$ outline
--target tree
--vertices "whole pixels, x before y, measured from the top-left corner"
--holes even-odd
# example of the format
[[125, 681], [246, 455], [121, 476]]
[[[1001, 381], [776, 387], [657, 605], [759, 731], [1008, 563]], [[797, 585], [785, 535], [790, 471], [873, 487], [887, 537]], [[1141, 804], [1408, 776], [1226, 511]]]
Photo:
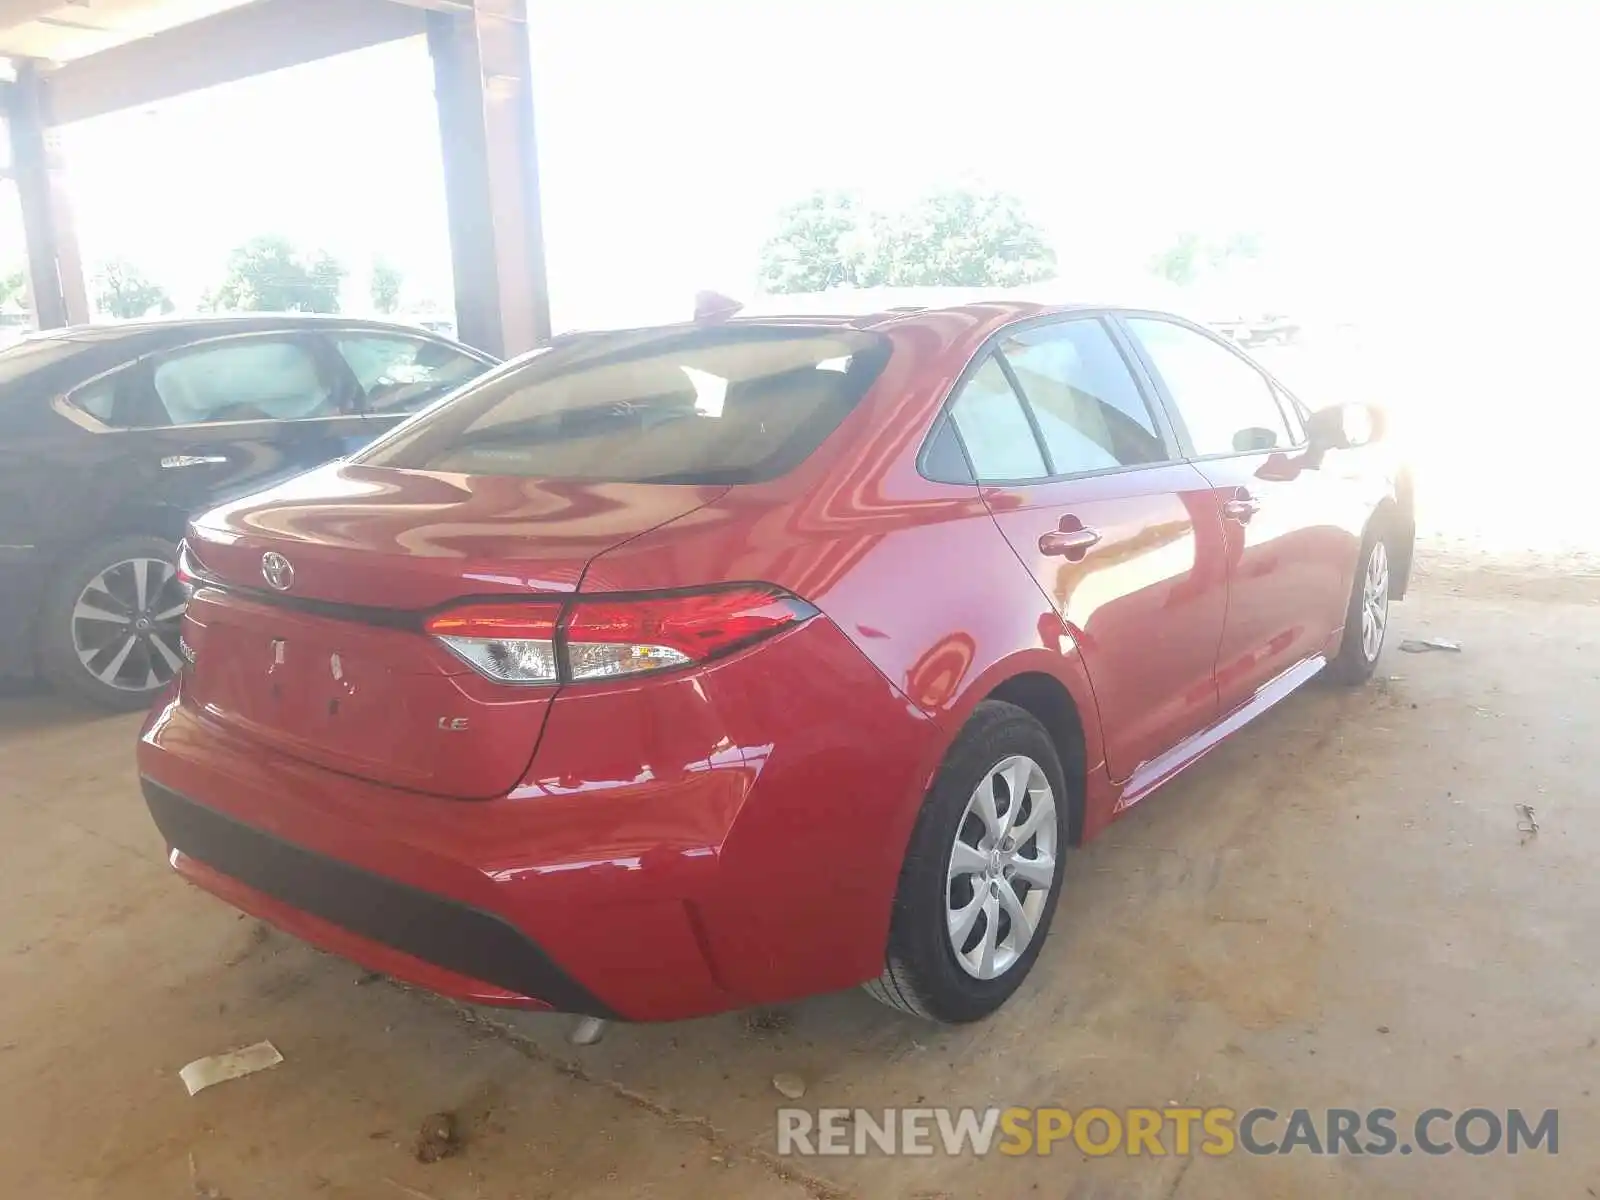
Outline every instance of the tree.
[[0, 310], [14, 305], [25, 309], [28, 303], [26, 270], [19, 267], [0, 274]]
[[227, 277], [219, 289], [207, 298], [208, 307], [221, 311], [293, 311], [335, 313], [340, 310], [340, 289], [346, 274], [345, 268], [324, 251], [308, 256], [299, 253], [288, 239], [278, 235], [264, 235], [253, 238], [229, 254]]
[[128, 319], [143, 317], [155, 310], [165, 314], [173, 311], [174, 305], [165, 289], [149, 281], [139, 269], [124, 259], [114, 259], [105, 263], [96, 277], [95, 307], [103, 314], [116, 318]]
[[1233, 262], [1254, 261], [1260, 258], [1262, 253], [1262, 243], [1259, 234], [1245, 232], [1237, 232], [1230, 235], [1223, 241], [1212, 246], [1210, 254], [1211, 265], [1215, 268], [1224, 268]]
[[857, 273], [861, 286], [989, 286], [1010, 287], [1051, 279], [1057, 274], [1056, 254], [1039, 228], [1030, 220], [1019, 198], [1005, 193], [952, 187], [925, 195], [902, 212], [880, 216], [874, 223], [874, 234], [865, 244], [866, 259]]
[[819, 291], [834, 286], [1014, 286], [1055, 277], [1056, 254], [1016, 197], [996, 191], [951, 187], [930, 193], [901, 211], [868, 212], [852, 192], [820, 191], [782, 210], [778, 232], [763, 245], [759, 281], [769, 293]]
[[391, 314], [397, 311], [400, 306], [401, 293], [404, 278], [402, 272], [386, 260], [379, 258], [374, 261], [370, 279], [370, 295], [374, 309], [380, 313]]
[[785, 207], [780, 213], [778, 231], [762, 246], [759, 273], [762, 287], [771, 294], [821, 291], [836, 285], [854, 284], [859, 249], [850, 243], [861, 227], [863, 215], [858, 198], [851, 192], [820, 190]]
[[1221, 240], [1207, 239], [1194, 232], [1186, 232], [1179, 235], [1175, 243], [1151, 259], [1150, 267], [1153, 273], [1175, 284], [1186, 286], [1196, 281], [1203, 272], [1224, 270], [1234, 263], [1258, 259], [1262, 251], [1259, 235], [1239, 231]]
[[1192, 283], [1198, 274], [1203, 252], [1203, 244], [1200, 236], [1192, 232], [1185, 232], [1179, 236], [1175, 243], [1155, 256], [1150, 263], [1152, 273], [1177, 285], [1186, 286]]

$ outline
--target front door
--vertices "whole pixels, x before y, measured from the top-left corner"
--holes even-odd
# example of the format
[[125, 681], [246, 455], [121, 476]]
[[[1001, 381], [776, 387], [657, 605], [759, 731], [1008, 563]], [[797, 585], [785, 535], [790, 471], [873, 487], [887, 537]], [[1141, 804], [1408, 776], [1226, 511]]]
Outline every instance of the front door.
[[1226, 607], [1226, 572], [1222, 525], [1207, 480], [1180, 458], [1169, 427], [1154, 415], [1106, 324], [1094, 316], [1024, 327], [1001, 341], [964, 383], [950, 410], [989, 508], [1016, 554], [1060, 613], [1083, 656], [1099, 710], [1108, 769], [1116, 782], [1215, 719], [1218, 708], [1213, 670]]
[[1227, 345], [1194, 327], [1165, 318], [1133, 316], [1124, 321], [1161, 385], [1197, 470], [1208, 480], [1225, 533], [1229, 578], [1228, 615], [1215, 663], [1219, 697], [1224, 713], [1250, 700], [1261, 686], [1326, 647], [1330, 634], [1340, 625], [1349, 592], [1348, 571], [1355, 555], [1347, 534], [1328, 521], [1326, 487], [1316, 471], [1295, 468], [1302, 439], [1293, 412], [1286, 414], [1267, 378], [1248, 360]]

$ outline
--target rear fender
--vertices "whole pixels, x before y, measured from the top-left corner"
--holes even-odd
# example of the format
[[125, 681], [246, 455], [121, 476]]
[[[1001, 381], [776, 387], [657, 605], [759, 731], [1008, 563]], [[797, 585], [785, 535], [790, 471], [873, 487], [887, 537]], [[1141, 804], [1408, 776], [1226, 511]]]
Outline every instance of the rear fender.
[[1006, 682], [1026, 674], [1044, 674], [1062, 684], [1077, 710], [1083, 744], [1083, 778], [1067, 781], [1080, 808], [1078, 826], [1081, 841], [1089, 839], [1109, 822], [1115, 797], [1105, 767], [1100, 716], [1089, 677], [1073, 640], [1063, 624], [1059, 651], [1038, 647], [1020, 651], [995, 662], [971, 678], [937, 717], [945, 736], [919, 768], [920, 791], [906, 806], [901, 828], [897, 830], [897, 843], [902, 856], [923, 801], [954, 743], [978, 707]]

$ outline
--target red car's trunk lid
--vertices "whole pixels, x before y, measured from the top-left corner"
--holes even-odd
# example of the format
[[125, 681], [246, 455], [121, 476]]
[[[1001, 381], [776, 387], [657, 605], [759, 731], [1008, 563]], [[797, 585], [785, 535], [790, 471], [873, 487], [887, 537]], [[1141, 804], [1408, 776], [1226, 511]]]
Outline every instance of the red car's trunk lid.
[[330, 467], [206, 514], [191, 526], [189, 544], [209, 586], [197, 586], [183, 629], [195, 660], [183, 683], [184, 702], [275, 750], [366, 779], [442, 795], [477, 798], [501, 794], [516, 784], [533, 755], [554, 688], [501, 685], [483, 677], [421, 630], [422, 613], [466, 597], [513, 595], [556, 602], [575, 589], [592, 557], [717, 498], [726, 488], [640, 484], [557, 484], [502, 477], [469, 477], [342, 465]]
[[597, 554], [704, 505], [729, 490], [725, 487], [624, 483], [552, 482], [501, 476], [469, 476], [336, 464], [209, 512], [194, 522], [189, 540], [206, 569], [224, 583], [270, 593], [262, 558], [270, 551], [287, 558], [293, 579], [282, 594], [294, 599], [408, 610], [424, 610], [466, 595], [563, 593], [575, 590], [586, 564]]

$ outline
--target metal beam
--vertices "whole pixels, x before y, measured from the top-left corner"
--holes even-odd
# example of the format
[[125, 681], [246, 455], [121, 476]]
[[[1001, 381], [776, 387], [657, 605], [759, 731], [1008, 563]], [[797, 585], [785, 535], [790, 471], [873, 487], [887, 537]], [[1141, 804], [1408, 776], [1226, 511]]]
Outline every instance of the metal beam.
[[17, 80], [10, 90], [6, 118], [12, 157], [11, 172], [17, 187], [23, 221], [29, 292], [36, 322], [40, 328], [52, 328], [89, 321], [85, 284], [66, 187], [58, 137], [53, 131], [40, 76], [32, 63], [20, 63]]
[[70, 0], [0, 0], [0, 31], [27, 23], [65, 6]]
[[480, 0], [470, 16], [427, 13], [429, 44], [434, 66], [455, 286], [457, 331], [462, 340], [503, 356], [521, 353], [548, 339], [550, 328], [525, 0]]
[[428, 12], [390, 0], [261, 0], [61, 65], [46, 76], [52, 114], [59, 123], [68, 123], [177, 96], [181, 94], [424, 33]]
[[473, 0], [393, 0], [396, 2], [414, 7], [459, 15], [469, 15], [474, 9]]

